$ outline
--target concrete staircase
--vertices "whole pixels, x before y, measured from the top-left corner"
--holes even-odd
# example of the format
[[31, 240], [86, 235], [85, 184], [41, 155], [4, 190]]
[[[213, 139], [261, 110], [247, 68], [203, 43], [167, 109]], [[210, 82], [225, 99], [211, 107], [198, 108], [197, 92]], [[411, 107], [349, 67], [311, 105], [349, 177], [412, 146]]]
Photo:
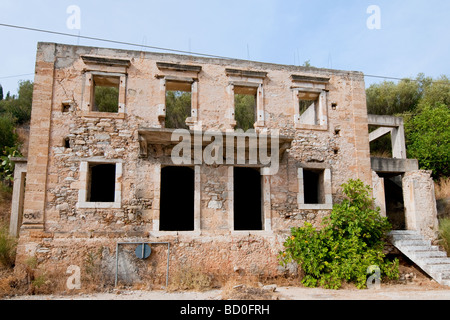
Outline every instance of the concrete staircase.
[[431, 245], [431, 241], [424, 238], [419, 232], [411, 230], [395, 230], [390, 232], [389, 236], [393, 245], [431, 277], [440, 284], [450, 286], [450, 259], [444, 251], [440, 251], [438, 246]]

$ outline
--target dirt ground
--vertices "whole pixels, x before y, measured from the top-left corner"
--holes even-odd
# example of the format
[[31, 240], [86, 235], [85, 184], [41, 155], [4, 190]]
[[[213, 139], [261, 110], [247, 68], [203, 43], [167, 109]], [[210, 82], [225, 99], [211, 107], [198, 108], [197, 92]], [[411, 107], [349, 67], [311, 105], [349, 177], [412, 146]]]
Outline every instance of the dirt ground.
[[[292, 287], [278, 287], [270, 295], [270, 300], [450, 300], [450, 287], [438, 286], [434, 288], [428, 288], [418, 285], [381, 285], [381, 289], [367, 289], [363, 290], [353, 289], [330, 290], [318, 288]], [[19, 296], [6, 298], [3, 300], [223, 300], [223, 291], [219, 289], [202, 292], [185, 291], [181, 292], [168, 292], [161, 290], [146, 291], [138, 290], [115, 290], [109, 293], [84, 294], [64, 295], [47, 295]]]
[[204, 291], [164, 290], [135, 290], [127, 288], [113, 289], [103, 293], [77, 293], [76, 290], [62, 294], [38, 295], [24, 295], [4, 297], [3, 300], [230, 300], [359, 300], [450, 300], [450, 287], [441, 285], [430, 278], [414, 265], [403, 261], [400, 267], [400, 279], [389, 283], [382, 283], [378, 289], [357, 289], [352, 285], [344, 285], [340, 290], [333, 290], [318, 288], [305, 288], [301, 284], [288, 286], [273, 284], [233, 284], [217, 289]]

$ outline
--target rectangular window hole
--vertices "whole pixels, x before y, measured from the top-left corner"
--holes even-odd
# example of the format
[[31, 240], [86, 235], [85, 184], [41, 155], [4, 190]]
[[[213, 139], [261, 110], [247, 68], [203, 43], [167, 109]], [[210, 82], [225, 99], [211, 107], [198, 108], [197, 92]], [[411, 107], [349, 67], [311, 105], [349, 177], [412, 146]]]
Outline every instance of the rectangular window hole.
[[64, 147], [67, 149], [71, 148], [70, 139], [71, 138], [67, 137], [65, 138], [64, 139]]
[[181, 129], [189, 129], [189, 127], [186, 123], [186, 120], [191, 117], [192, 109], [192, 103], [191, 84], [187, 82], [176, 82], [166, 82], [166, 106], [165, 126], [166, 128]]
[[182, 167], [169, 166], [161, 168], [160, 211], [160, 231], [194, 231], [194, 210], [195, 172], [193, 168], [189, 167]]
[[324, 179], [324, 169], [303, 169], [304, 195], [304, 204], [325, 204]]
[[87, 202], [115, 202], [115, 196], [116, 164], [105, 164], [89, 163], [89, 187], [87, 195]]
[[254, 129], [254, 125], [257, 120], [256, 116], [257, 112], [257, 100], [256, 96], [257, 92], [257, 88], [251, 87], [235, 87], [234, 91], [235, 95], [234, 94], [235, 113], [236, 129], [241, 129], [245, 132], [249, 129]]
[[319, 122], [319, 93], [311, 92], [299, 92], [298, 96], [299, 100], [299, 107], [300, 123], [304, 124], [317, 125]]
[[234, 230], [246, 230], [250, 231], [255, 230], [263, 230], [262, 198], [262, 178], [259, 169], [254, 168], [236, 167], [234, 169]]
[[114, 113], [118, 113], [119, 107], [119, 95], [120, 77], [103, 76], [99, 76], [95, 75], [93, 78], [93, 92], [93, 96], [92, 111]]

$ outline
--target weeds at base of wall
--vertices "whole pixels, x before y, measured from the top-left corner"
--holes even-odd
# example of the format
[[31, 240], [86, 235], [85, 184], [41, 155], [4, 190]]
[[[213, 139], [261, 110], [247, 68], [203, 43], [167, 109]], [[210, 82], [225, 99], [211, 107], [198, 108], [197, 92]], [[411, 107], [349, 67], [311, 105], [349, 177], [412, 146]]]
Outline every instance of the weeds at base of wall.
[[11, 268], [14, 266], [16, 251], [17, 240], [9, 235], [8, 227], [0, 225], [0, 267], [7, 268]]
[[437, 200], [441, 199], [448, 198], [450, 197], [450, 177], [441, 177], [440, 179], [435, 182], [435, 195]]
[[57, 269], [50, 271], [46, 271], [39, 267], [36, 257], [28, 257], [23, 264], [16, 265], [14, 269], [10, 268], [0, 271], [0, 298], [7, 296], [22, 295], [35, 295], [59, 293], [64, 291], [65, 278], [62, 274], [62, 270]]
[[444, 218], [439, 220], [439, 244], [444, 248], [447, 253], [447, 256], [450, 256], [450, 218]]

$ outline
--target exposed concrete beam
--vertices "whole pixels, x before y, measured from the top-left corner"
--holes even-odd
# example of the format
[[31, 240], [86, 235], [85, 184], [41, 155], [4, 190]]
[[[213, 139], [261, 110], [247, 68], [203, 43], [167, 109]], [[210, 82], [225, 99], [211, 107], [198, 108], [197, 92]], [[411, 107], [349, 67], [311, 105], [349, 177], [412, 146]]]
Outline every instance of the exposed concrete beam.
[[385, 158], [371, 157], [371, 166], [372, 170], [378, 173], [403, 173], [411, 171], [418, 170], [418, 161], [415, 159], [405, 159]]
[[380, 127], [374, 131], [369, 133], [369, 142], [371, 142], [389, 133], [393, 130], [393, 128], [387, 127]]
[[403, 126], [403, 118], [399, 117], [384, 115], [378, 115], [368, 114], [368, 125], [371, 125], [385, 127], [396, 127]]

